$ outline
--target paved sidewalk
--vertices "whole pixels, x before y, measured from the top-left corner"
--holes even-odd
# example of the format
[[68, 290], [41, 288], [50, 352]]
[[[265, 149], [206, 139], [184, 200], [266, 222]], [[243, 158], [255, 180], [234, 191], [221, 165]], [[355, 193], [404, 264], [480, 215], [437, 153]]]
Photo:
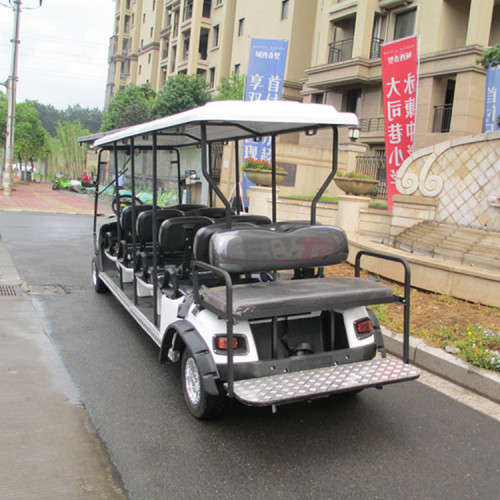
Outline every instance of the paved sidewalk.
[[55, 500], [99, 498], [106, 499], [127, 499], [120, 484], [120, 480], [105, 450], [55, 347], [50, 341], [28, 296], [17, 292], [20, 280], [10, 256], [0, 236], [0, 304], [0, 434], [1, 438], [0, 455], [0, 499], [5, 500], [45, 498]]
[[91, 195], [83, 193], [83, 194], [76, 193], [65, 190], [52, 190], [52, 183], [26, 182], [13, 183], [12, 190], [12, 195], [8, 197], [0, 189], [0, 210], [13, 211], [26, 211], [88, 215], [92, 215], [94, 208], [94, 199]]
[[[127, 499], [118, 476], [105, 450], [58, 353], [45, 331], [29, 297], [19, 292], [20, 279], [2, 239], [0, 230], [0, 435], [0, 498], [4, 500], [44, 498], [56, 500], [100, 498], [105, 499]], [[89, 215], [93, 213], [94, 200], [91, 196], [63, 191], [53, 191], [50, 183], [23, 183], [13, 185], [12, 196], [6, 197], [0, 189], [0, 210], [27, 211]]]

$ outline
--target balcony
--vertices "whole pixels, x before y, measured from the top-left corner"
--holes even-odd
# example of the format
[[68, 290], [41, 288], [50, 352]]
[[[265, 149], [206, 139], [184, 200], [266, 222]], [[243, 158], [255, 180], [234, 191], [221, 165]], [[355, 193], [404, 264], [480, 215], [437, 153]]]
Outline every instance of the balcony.
[[374, 37], [372, 39], [370, 50], [370, 59], [380, 58], [381, 56], [381, 46], [384, 42], [384, 40], [380, 38]]
[[444, 105], [440, 105], [434, 106], [434, 117], [432, 131], [434, 133], [449, 133], [450, 129], [452, 114], [453, 104], [446, 104]]
[[329, 44], [329, 53], [328, 62], [329, 64], [343, 61], [348, 60], [352, 58], [352, 51], [354, 38], [349, 38], [343, 40], [334, 42]]
[[360, 131], [364, 133], [380, 131], [384, 131], [384, 117], [364, 118], [360, 118], [359, 123]]

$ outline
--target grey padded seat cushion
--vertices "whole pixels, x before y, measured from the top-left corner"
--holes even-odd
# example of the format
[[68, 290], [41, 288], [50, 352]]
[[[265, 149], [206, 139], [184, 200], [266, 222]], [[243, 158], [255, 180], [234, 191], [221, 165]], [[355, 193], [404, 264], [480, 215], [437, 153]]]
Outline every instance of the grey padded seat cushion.
[[[391, 288], [382, 284], [355, 277], [340, 277], [338, 278], [321, 278], [267, 282], [263, 282], [233, 286], [233, 316], [237, 319], [245, 319], [270, 317], [281, 314], [299, 314], [305, 312], [343, 308], [376, 303], [391, 302], [393, 297]], [[225, 316], [226, 312], [226, 287], [220, 286], [204, 290], [201, 297], [207, 306]]]

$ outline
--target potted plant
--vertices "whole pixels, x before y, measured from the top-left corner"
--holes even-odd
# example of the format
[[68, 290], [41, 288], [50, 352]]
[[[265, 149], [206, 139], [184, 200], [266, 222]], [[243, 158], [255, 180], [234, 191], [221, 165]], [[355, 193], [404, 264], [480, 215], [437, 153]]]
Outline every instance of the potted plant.
[[[272, 186], [272, 166], [267, 160], [257, 160], [250, 157], [245, 160], [243, 167], [243, 170], [247, 176], [248, 179], [258, 185], [265, 186]], [[280, 184], [284, 179], [286, 177], [287, 173], [282, 167], [276, 166], [276, 184]]]
[[365, 195], [369, 193], [378, 185], [379, 181], [372, 178], [365, 174], [357, 172], [349, 172], [345, 174], [338, 172], [334, 178], [334, 181], [338, 188], [347, 194], [358, 195]]

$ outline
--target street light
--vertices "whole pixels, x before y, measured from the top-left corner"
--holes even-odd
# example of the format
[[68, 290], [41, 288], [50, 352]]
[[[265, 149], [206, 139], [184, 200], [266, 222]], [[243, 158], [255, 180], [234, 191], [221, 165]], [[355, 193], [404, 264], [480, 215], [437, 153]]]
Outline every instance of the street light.
[[360, 128], [356, 126], [354, 127], [349, 127], [348, 130], [348, 136], [351, 141], [354, 142], [360, 137]]

